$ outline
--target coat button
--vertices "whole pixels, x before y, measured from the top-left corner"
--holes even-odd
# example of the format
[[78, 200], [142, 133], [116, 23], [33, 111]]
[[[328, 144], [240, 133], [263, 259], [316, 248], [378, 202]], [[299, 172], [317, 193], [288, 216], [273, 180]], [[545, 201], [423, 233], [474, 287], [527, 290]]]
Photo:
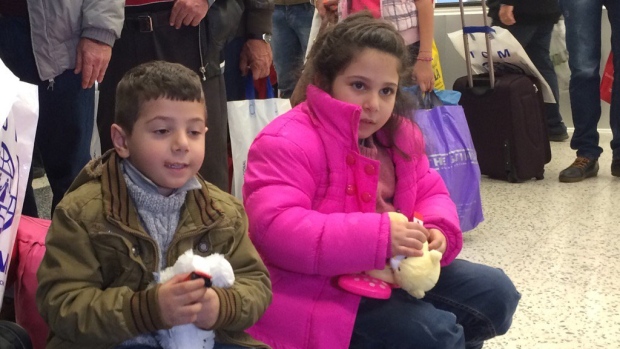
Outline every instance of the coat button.
[[346, 194], [349, 195], [354, 195], [356, 191], [354, 185], [347, 185], [346, 190]]
[[370, 193], [366, 192], [364, 193], [363, 193], [361, 197], [362, 201], [366, 202], [366, 203], [370, 202], [371, 198], [372, 198]]
[[205, 242], [201, 242], [200, 244], [199, 242], [198, 248], [199, 252], [204, 253], [208, 252], [208, 244]]
[[374, 175], [376, 174], [376, 170], [374, 166], [369, 164], [365, 166], [365, 173], [368, 175]]
[[346, 157], [346, 163], [351, 166], [352, 164], [353, 166], [356, 162], [356, 160], [355, 158], [352, 154], [348, 154]]
[[133, 255], [137, 257], [138, 256], [140, 255], [140, 250], [138, 246], [134, 245], [133, 247], [132, 245], [131, 251]]

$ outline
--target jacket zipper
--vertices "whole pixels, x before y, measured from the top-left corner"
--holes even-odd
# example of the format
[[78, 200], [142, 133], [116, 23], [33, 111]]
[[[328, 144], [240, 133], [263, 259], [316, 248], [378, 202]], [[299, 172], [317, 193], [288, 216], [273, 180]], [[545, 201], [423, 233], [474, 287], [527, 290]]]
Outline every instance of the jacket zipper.
[[53, 78], [48, 80], [48, 85], [47, 89], [48, 91], [52, 91], [54, 90], [54, 86], [55, 82]]
[[202, 75], [202, 81], [206, 81], [206, 66], [204, 63], [203, 51], [202, 46], [202, 30], [203, 22], [202, 20], [199, 24], [198, 29], [199, 53], [201, 68], [200, 66], [199, 70]]

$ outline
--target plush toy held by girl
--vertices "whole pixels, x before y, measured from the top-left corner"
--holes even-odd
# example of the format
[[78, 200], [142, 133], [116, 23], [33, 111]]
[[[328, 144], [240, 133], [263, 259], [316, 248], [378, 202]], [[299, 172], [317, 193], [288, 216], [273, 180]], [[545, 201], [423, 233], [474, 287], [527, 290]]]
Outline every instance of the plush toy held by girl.
[[[485, 340], [504, 333], [509, 329], [520, 295], [508, 277], [500, 269], [456, 259], [462, 247], [462, 236], [455, 207], [439, 174], [429, 167], [422, 135], [417, 126], [404, 116], [413, 112], [400, 88], [407, 75], [408, 53], [403, 39], [391, 24], [364, 12], [352, 15], [319, 35], [310, 53], [306, 68], [312, 77], [305, 101], [272, 122], [258, 135], [249, 151], [243, 194], [250, 225], [250, 236], [269, 269], [273, 287], [273, 302], [264, 315], [248, 332], [276, 348], [417, 348], [480, 348]], [[388, 300], [366, 298], [347, 292], [336, 284], [340, 275], [383, 268], [392, 255], [419, 256], [424, 244], [443, 253], [441, 274], [435, 287], [419, 300], [400, 289], [394, 289]], [[391, 220], [388, 212], [402, 212], [410, 221], [416, 211], [424, 216], [424, 226], [409, 221]]]

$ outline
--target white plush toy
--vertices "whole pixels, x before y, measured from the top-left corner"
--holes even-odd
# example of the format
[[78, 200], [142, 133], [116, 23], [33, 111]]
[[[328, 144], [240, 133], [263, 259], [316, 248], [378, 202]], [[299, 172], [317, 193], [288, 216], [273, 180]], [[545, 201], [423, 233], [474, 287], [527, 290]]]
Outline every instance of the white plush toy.
[[[174, 275], [198, 271], [211, 276], [211, 282], [214, 287], [227, 288], [233, 285], [235, 277], [232, 267], [222, 254], [213, 254], [206, 257], [195, 255], [191, 249], [180, 256], [174, 265], [163, 270], [160, 274], [160, 283], [163, 283], [171, 279]], [[157, 338], [163, 349], [210, 349], [214, 347], [214, 343], [215, 335], [213, 331], [201, 329], [192, 324], [186, 324], [173, 327], [167, 330], [159, 330], [157, 334]]]
[[[411, 257], [397, 256], [391, 259], [390, 263], [393, 270], [396, 283], [414, 297], [420, 299], [424, 297], [425, 293], [434, 287], [438, 280], [440, 272], [440, 261], [442, 257], [442, 253], [436, 250], [429, 251], [427, 241], [423, 246], [423, 256], [419, 257]], [[408, 221], [407, 217], [399, 213], [389, 212], [390, 218], [396, 218], [401, 220]]]

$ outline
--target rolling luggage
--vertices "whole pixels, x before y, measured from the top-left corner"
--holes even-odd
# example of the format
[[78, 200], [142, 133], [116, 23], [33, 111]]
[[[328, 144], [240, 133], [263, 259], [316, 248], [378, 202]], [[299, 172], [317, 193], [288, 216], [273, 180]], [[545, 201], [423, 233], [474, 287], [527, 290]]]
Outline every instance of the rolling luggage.
[[[521, 182], [533, 178], [544, 179], [544, 165], [552, 159], [546, 124], [545, 111], [541, 87], [536, 78], [518, 74], [495, 74], [492, 55], [488, 54], [489, 74], [472, 75], [470, 56], [466, 54], [467, 76], [458, 78], [452, 88], [462, 93], [460, 103], [463, 107], [478, 158], [481, 174], [511, 182]], [[465, 52], [469, 52], [468, 36], [466, 32], [487, 31], [486, 6], [482, 0], [484, 22], [485, 26], [473, 28], [465, 26], [462, 0], [460, 0], [461, 16], [463, 24]], [[487, 52], [492, 52], [488, 33], [486, 37]]]

